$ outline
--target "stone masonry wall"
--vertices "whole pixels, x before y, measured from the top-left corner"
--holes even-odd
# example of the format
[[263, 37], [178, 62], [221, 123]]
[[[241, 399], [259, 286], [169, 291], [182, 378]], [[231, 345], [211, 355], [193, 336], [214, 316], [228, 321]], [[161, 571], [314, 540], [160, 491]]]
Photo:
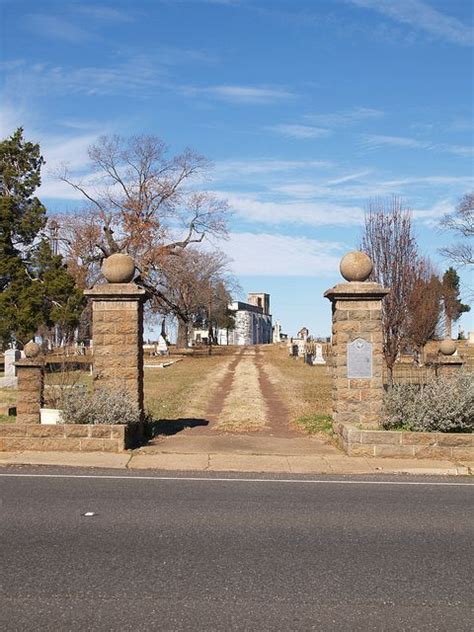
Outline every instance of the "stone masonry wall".
[[40, 424], [40, 410], [43, 404], [44, 374], [43, 368], [40, 363], [27, 360], [22, 360], [17, 363], [18, 386], [17, 395], [17, 424], [23, 423]]
[[[336, 300], [333, 309], [334, 316], [333, 327], [334, 376], [333, 387], [333, 408], [335, 421], [350, 421], [354, 419], [354, 412], [358, 415], [359, 422], [363, 424], [372, 425], [379, 423], [383, 396], [383, 380], [382, 373], [383, 367], [381, 317], [381, 300]], [[372, 344], [372, 379], [347, 379], [347, 344], [358, 338], [362, 338]]]
[[[105, 296], [106, 291], [119, 290], [116, 285], [109, 286], [98, 286], [93, 291], [93, 320], [92, 332], [93, 344], [93, 378], [95, 387], [108, 386], [128, 390], [132, 396], [137, 399], [137, 405], [143, 410], [143, 298], [138, 292], [138, 288], [132, 284], [123, 284], [124, 296]], [[137, 298], [130, 296], [137, 290]], [[104, 292], [104, 296], [100, 296], [100, 292]]]
[[0, 451], [13, 451], [17, 450], [44, 451], [121, 452], [128, 448], [132, 448], [139, 444], [142, 439], [140, 426], [110, 425], [80, 425], [66, 424], [48, 425], [16, 423], [14, 424], [0, 424]]
[[356, 427], [352, 424], [340, 423], [332, 424], [339, 444], [349, 456], [357, 456], [411, 458], [435, 458], [461, 460], [474, 460], [474, 435], [466, 433], [437, 433], [377, 430], [367, 431]]
[[[383, 366], [382, 299], [389, 292], [376, 283], [368, 282], [350, 282], [336, 285], [324, 294], [331, 301], [333, 318], [332, 331], [332, 355], [331, 362], [333, 373], [333, 387], [332, 394], [334, 422], [351, 422], [367, 426], [379, 425], [381, 416], [383, 396]], [[363, 378], [348, 378], [348, 344], [359, 338], [371, 344], [371, 377]]]

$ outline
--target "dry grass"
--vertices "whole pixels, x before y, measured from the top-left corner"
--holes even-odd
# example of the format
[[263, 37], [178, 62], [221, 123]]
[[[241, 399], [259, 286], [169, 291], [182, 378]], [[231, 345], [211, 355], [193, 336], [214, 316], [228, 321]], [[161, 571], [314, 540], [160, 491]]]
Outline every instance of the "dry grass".
[[16, 395], [17, 391], [16, 388], [0, 388], [0, 402], [7, 404], [9, 404], [16, 405]]
[[267, 423], [267, 408], [260, 389], [258, 379], [258, 370], [253, 360], [255, 352], [251, 353], [245, 352], [243, 358], [236, 367], [231, 390], [225, 401], [219, 420], [215, 427], [216, 430], [227, 432], [253, 432], [261, 430]]
[[286, 346], [280, 345], [269, 345], [261, 347], [260, 351], [264, 353], [263, 369], [272, 383], [277, 388], [289, 411], [291, 423], [295, 424], [299, 419], [319, 415], [331, 415], [331, 375], [326, 366], [311, 366], [304, 364], [302, 359], [289, 357]]
[[183, 418], [205, 418], [208, 403], [219, 384], [223, 378], [232, 359], [232, 355], [227, 353], [215, 354], [210, 356], [202, 354], [186, 355], [182, 361], [164, 369], [145, 369], [145, 404], [156, 419], [162, 420], [167, 419], [171, 420]]

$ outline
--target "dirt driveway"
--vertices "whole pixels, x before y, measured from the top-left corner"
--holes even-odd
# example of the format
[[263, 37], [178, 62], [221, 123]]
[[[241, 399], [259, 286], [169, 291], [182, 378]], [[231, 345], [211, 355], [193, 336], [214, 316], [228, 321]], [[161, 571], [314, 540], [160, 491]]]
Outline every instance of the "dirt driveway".
[[263, 367], [264, 363], [263, 351], [255, 347], [245, 347], [236, 352], [223, 377], [217, 385], [208, 405], [206, 416], [210, 423], [207, 429], [211, 431], [236, 432], [256, 432], [272, 436], [295, 436], [299, 434], [289, 428], [289, 413], [276, 387], [270, 380]]

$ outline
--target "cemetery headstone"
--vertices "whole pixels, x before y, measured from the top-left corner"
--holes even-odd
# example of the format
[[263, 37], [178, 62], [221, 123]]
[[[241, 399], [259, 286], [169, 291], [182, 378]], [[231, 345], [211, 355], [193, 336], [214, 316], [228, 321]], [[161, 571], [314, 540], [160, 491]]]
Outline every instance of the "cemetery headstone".
[[4, 353], [4, 371], [5, 377], [14, 377], [16, 374], [16, 369], [15, 364], [21, 357], [21, 352], [17, 349], [13, 348], [11, 349], [7, 349]]
[[316, 365], [325, 365], [326, 363], [323, 356], [322, 351], [322, 345], [318, 343], [315, 348], [316, 349], [315, 354], [313, 360], [313, 364]]
[[158, 355], [166, 356], [170, 354], [169, 353], [168, 345], [164, 336], [160, 335], [158, 343], [157, 348]]

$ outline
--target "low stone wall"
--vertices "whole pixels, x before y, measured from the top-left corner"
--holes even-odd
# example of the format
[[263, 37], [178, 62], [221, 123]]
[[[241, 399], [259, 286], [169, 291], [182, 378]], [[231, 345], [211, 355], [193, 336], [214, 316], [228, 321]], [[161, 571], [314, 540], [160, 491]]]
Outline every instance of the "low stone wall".
[[353, 456], [395, 457], [410, 458], [436, 458], [460, 460], [474, 459], [474, 434], [462, 433], [438, 433], [378, 430], [360, 430], [353, 424], [341, 422], [333, 423], [333, 428], [336, 434], [339, 444], [346, 453]]
[[135, 447], [142, 441], [143, 431], [140, 426], [108, 425], [82, 425], [66, 424], [48, 425], [15, 423], [13, 424], [0, 424], [0, 451], [46, 451], [121, 452], [127, 449]]

